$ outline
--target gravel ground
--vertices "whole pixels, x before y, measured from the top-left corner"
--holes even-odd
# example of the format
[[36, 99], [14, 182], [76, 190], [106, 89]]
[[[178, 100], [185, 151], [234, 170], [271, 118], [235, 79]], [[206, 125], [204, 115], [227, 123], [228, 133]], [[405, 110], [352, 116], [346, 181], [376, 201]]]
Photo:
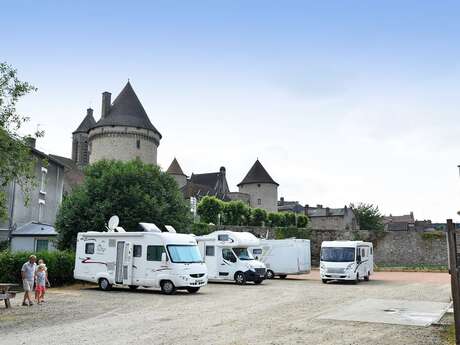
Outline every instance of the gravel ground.
[[442, 273], [427, 273], [421, 274], [381, 272], [376, 274], [373, 280], [356, 285], [342, 284], [323, 284], [319, 281], [317, 271], [312, 274], [291, 279], [265, 281], [260, 287], [250, 284], [243, 286], [220, 283], [210, 284], [194, 295], [182, 291], [172, 296], [165, 296], [154, 290], [142, 289], [135, 291], [117, 289], [110, 292], [103, 292], [92, 286], [75, 285], [71, 287], [49, 290], [47, 304], [28, 307], [20, 307], [20, 294], [13, 303], [13, 309], [0, 308], [0, 341], [1, 345], [12, 344], [60, 344], [241, 344], [340, 344], [407, 345], [442, 344], [441, 335], [443, 328], [439, 326], [414, 327], [369, 323], [317, 320], [320, 314], [340, 308], [340, 303], [350, 303], [363, 296], [367, 298], [419, 300], [449, 302], [450, 288], [447, 275]]

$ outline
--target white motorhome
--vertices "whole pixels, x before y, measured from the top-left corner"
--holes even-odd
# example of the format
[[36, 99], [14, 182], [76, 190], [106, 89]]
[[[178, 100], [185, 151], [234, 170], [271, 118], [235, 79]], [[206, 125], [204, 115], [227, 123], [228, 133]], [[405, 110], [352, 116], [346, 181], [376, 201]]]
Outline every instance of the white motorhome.
[[287, 275], [295, 275], [309, 273], [311, 268], [310, 240], [290, 238], [291, 239], [271, 240], [262, 239], [259, 246], [251, 247], [250, 250], [253, 256], [264, 263], [267, 269], [266, 278], [271, 279], [277, 276], [283, 279], [287, 277]]
[[261, 262], [253, 258], [248, 249], [249, 247], [259, 245], [259, 240], [253, 234], [246, 232], [217, 231], [208, 235], [196, 237], [201, 254], [208, 268], [208, 276], [209, 280], [220, 281], [233, 280], [238, 284], [245, 284], [248, 280], [260, 285], [265, 278], [266, 272], [266, 266]]
[[349, 280], [357, 283], [362, 279], [368, 281], [373, 273], [373, 246], [371, 242], [355, 241], [323, 241], [321, 246], [320, 267], [320, 275], [324, 284], [331, 280]]
[[133, 232], [125, 232], [118, 224], [118, 218], [112, 217], [109, 223], [108, 232], [86, 232], [78, 233], [77, 240], [74, 275], [75, 279], [97, 283], [102, 290], [109, 290], [113, 286], [127, 286], [135, 290], [138, 286], [160, 288], [164, 294], [172, 294], [178, 289], [186, 289], [189, 293], [194, 293], [207, 284], [207, 269], [201, 257], [195, 238], [190, 235], [176, 233], [172, 227], [167, 228], [169, 232], [162, 232], [152, 223], [139, 223], [145, 231]]

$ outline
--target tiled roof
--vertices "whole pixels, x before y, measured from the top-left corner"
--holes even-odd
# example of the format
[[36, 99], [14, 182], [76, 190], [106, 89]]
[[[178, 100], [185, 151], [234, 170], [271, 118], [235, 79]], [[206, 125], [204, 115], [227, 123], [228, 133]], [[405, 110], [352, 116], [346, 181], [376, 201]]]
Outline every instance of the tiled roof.
[[259, 161], [258, 158], [242, 181], [238, 184], [238, 186], [246, 184], [263, 183], [267, 183], [274, 184], [278, 186], [280, 185], [274, 181]]
[[111, 105], [108, 113], [105, 117], [100, 119], [93, 127], [93, 128], [105, 126], [124, 126], [141, 128], [154, 131], [161, 137], [160, 132], [154, 127], [132, 87], [129, 81]]
[[46, 224], [35, 222], [30, 222], [23, 225], [12, 231], [11, 236], [54, 236], [58, 235], [58, 234], [53, 226]]
[[172, 175], [179, 175], [186, 176], [183, 172], [176, 158], [174, 158], [172, 162], [166, 172]]
[[83, 120], [77, 128], [73, 133], [79, 133], [79, 132], [83, 133], [87, 133], [96, 123], [96, 122], [93, 116], [93, 111], [92, 109], [88, 109], [87, 112], [87, 114]]

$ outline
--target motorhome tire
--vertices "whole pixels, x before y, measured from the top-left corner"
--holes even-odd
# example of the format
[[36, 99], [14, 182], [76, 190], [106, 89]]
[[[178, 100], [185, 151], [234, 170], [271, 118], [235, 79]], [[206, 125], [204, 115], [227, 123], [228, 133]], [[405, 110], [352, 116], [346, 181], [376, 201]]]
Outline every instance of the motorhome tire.
[[282, 279], [286, 279], [287, 275], [283, 274], [284, 275], [279, 275], [279, 278]]
[[271, 270], [267, 270], [266, 274], [266, 278], [269, 279], [273, 279], [275, 276], [274, 272]]
[[259, 280], [255, 280], [254, 283], [254, 284], [258, 285], [262, 283], [264, 281], [260, 279]]
[[187, 291], [190, 293], [195, 293], [199, 291], [200, 287], [187, 287]]
[[169, 295], [174, 294], [176, 290], [176, 288], [172, 282], [168, 280], [166, 280], [161, 282], [161, 290], [164, 294]]
[[238, 285], [242, 285], [246, 283], [246, 278], [243, 272], [236, 272], [234, 276], [235, 281]]
[[322, 279], [322, 283], [327, 284], [328, 280], [329, 279]]
[[105, 278], [101, 278], [98, 283], [101, 290], [108, 291], [112, 288], [112, 284], [110, 284], [108, 280]]
[[359, 282], [360, 276], [359, 278], [359, 273], [357, 273], [356, 276], [356, 278], [353, 282], [353, 284], [358, 284]]
[[369, 281], [370, 279], [370, 272], [368, 272], [367, 276], [364, 277], [365, 282], [366, 281]]
[[131, 290], [135, 290], [140, 286], [134, 285], [129, 285], [129, 287]]

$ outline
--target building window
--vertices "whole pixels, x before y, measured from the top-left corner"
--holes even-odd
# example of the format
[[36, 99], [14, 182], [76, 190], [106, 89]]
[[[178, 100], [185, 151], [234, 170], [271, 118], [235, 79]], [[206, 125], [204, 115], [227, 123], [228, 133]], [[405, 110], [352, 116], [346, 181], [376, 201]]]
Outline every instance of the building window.
[[260, 197], [257, 201], [257, 204], [260, 205], [261, 205], [261, 201]]
[[44, 209], [46, 202], [44, 199], [39, 199], [38, 204], [39, 202], [38, 209], [38, 222], [42, 222], [42, 221], [44, 214]]
[[39, 239], [41, 240], [36, 240], [36, 252], [44, 251], [48, 251], [48, 248], [49, 240], [45, 239], [47, 240]]
[[141, 257], [142, 255], [142, 246], [140, 245], [134, 245], [133, 248], [133, 257]]
[[164, 246], [147, 246], [147, 261], [161, 261], [162, 253], [166, 252]]
[[209, 256], [214, 256], [215, 254], [215, 247], [213, 246], [206, 246], [206, 254], [204, 255]]
[[46, 194], [46, 177], [48, 170], [44, 167], [42, 167], [41, 170], [41, 176], [40, 193], [42, 194]]
[[138, 138], [136, 141], [136, 145], [137, 149], [140, 149], [140, 141]]
[[85, 246], [85, 254], [94, 254], [95, 248], [95, 243], [86, 243]]

